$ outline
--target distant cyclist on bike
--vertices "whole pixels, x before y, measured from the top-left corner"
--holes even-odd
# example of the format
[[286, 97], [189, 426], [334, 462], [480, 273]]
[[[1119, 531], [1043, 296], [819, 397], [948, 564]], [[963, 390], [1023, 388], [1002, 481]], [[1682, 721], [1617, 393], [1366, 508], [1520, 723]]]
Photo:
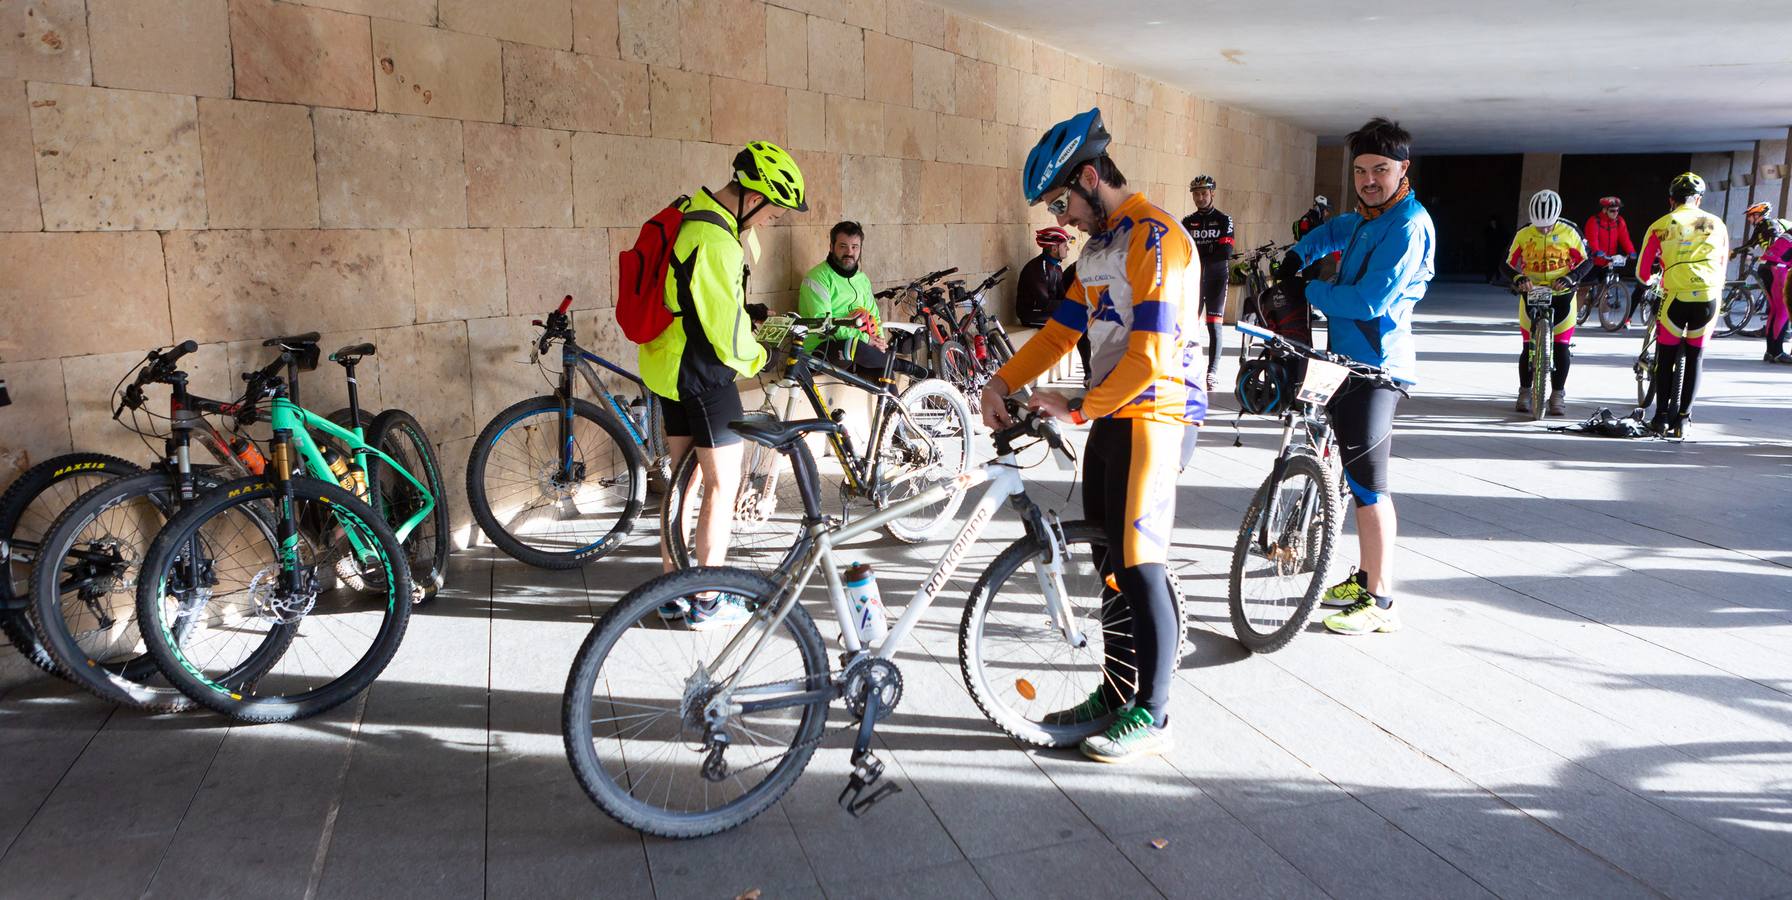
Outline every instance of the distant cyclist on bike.
[[1021, 324], [1034, 328], [1042, 327], [1049, 319], [1050, 313], [1062, 297], [1064, 290], [1065, 269], [1063, 261], [1068, 255], [1074, 240], [1064, 229], [1053, 226], [1035, 231], [1035, 243], [1041, 252], [1022, 266], [1016, 281], [1016, 315]]
[[1774, 218], [1772, 204], [1760, 202], [1749, 207], [1744, 215], [1750, 235], [1732, 254], [1739, 254], [1747, 250], [1758, 254], [1757, 276], [1768, 295], [1768, 314], [1764, 334], [1767, 346], [1764, 361], [1769, 363], [1792, 364], [1792, 357], [1785, 352], [1788, 325], [1787, 278], [1792, 265], [1788, 260], [1792, 250], [1792, 220]]
[[1205, 418], [1207, 396], [1198, 378], [1199, 267], [1191, 240], [1173, 217], [1128, 187], [1125, 176], [1107, 154], [1110, 138], [1096, 108], [1052, 126], [1028, 155], [1023, 171], [1023, 192], [1030, 205], [1044, 204], [1060, 225], [1071, 225], [1091, 237], [1077, 262], [1077, 278], [1047, 324], [998, 371], [982, 394], [985, 423], [998, 428], [1010, 422], [1003, 401], [1014, 389], [1032, 382], [1071, 350], [1086, 331], [1092, 346], [1091, 386], [1085, 396], [1073, 399], [1052, 391], [1037, 391], [1028, 405], [1061, 420], [1092, 424], [1084, 453], [1084, 516], [1103, 527], [1109, 539], [1098, 565], [1111, 580], [1102, 607], [1106, 660], [1104, 685], [1078, 705], [1057, 714], [1066, 721], [1085, 721], [1116, 714], [1107, 732], [1085, 739], [1081, 751], [1100, 762], [1122, 762], [1166, 752], [1171, 745], [1168, 703], [1181, 627], [1167, 569], [1184, 435]]
[[[1308, 262], [1344, 250], [1334, 281], [1306, 283], [1304, 295], [1311, 306], [1329, 316], [1329, 350], [1365, 364], [1385, 367], [1394, 378], [1412, 383], [1417, 374], [1411, 316], [1435, 272], [1436, 233], [1431, 218], [1406, 180], [1411, 158], [1411, 135], [1394, 122], [1378, 116], [1347, 137], [1355, 188], [1360, 201], [1356, 212], [1340, 214], [1302, 239], [1281, 263], [1282, 275], [1297, 293], [1300, 289], [1299, 270]], [[1321, 603], [1343, 610], [1324, 619], [1326, 627], [1337, 634], [1358, 635], [1399, 630], [1400, 622], [1394, 602], [1393, 566], [1397, 524], [1388, 471], [1393, 421], [1400, 394], [1395, 388], [1350, 378], [1328, 406], [1347, 481], [1355, 501], [1360, 563], [1353, 576], [1327, 590]]]
[[1578, 283], [1594, 265], [1585, 242], [1574, 227], [1561, 219], [1562, 199], [1555, 191], [1546, 189], [1533, 194], [1529, 206], [1531, 225], [1520, 230], [1510, 244], [1506, 266], [1516, 274], [1512, 287], [1520, 294], [1519, 317], [1524, 346], [1519, 358], [1519, 387], [1516, 410], [1521, 413], [1531, 413], [1530, 393], [1533, 371], [1531, 335], [1532, 323], [1524, 295], [1533, 284], [1547, 285], [1553, 293], [1553, 367], [1547, 409], [1549, 416], [1565, 416], [1565, 387], [1572, 360], [1570, 345], [1576, 325], [1575, 292]]
[[1620, 198], [1612, 195], [1600, 199], [1600, 210], [1587, 220], [1584, 238], [1593, 259], [1594, 270], [1591, 274], [1597, 278], [1602, 278], [1608, 269], [1618, 265], [1614, 260], [1621, 257], [1633, 260], [1637, 252], [1628, 231], [1628, 224], [1621, 214], [1622, 204]]
[[[884, 335], [870, 280], [859, 266], [865, 232], [857, 222], [841, 221], [830, 230], [830, 248], [827, 258], [806, 273], [799, 288], [797, 306], [798, 315], [807, 318], [828, 318], [859, 323], [837, 325], [830, 334], [813, 333], [804, 339], [805, 352], [819, 352], [849, 369], [881, 377], [891, 351], [889, 342]], [[893, 372], [916, 378], [926, 377], [926, 370], [905, 359], [897, 358]]]
[[[1650, 422], [1651, 430], [1668, 437], [1682, 437], [1697, 391], [1704, 344], [1716, 318], [1718, 303], [1725, 285], [1729, 244], [1728, 232], [1721, 219], [1701, 209], [1705, 183], [1695, 172], [1677, 175], [1670, 183], [1669, 198], [1676, 207], [1649, 226], [1638, 263], [1637, 278], [1645, 282], [1654, 280], [1657, 266], [1663, 298], [1657, 329], [1658, 350], [1655, 374], [1656, 411]], [[1680, 382], [1669, 384], [1676, 364], [1684, 364]]]
[[1214, 206], [1217, 181], [1211, 175], [1199, 175], [1189, 183], [1191, 196], [1196, 205], [1196, 211], [1183, 218], [1181, 224], [1193, 240], [1200, 263], [1200, 298], [1206, 325], [1208, 360], [1204, 389], [1210, 393], [1215, 389], [1219, 367], [1222, 343], [1220, 339], [1227, 293], [1227, 261], [1234, 247], [1235, 232], [1232, 218]]

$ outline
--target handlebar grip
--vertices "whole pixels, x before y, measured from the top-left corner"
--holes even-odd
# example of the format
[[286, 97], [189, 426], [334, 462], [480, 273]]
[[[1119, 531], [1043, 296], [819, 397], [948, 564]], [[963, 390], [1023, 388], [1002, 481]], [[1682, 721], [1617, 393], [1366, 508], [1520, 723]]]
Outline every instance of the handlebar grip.
[[171, 352], [164, 357], [165, 360], [171, 362], [183, 356], [196, 351], [199, 346], [195, 340], [189, 339], [176, 346]]
[[564, 296], [555, 312], [556, 314], [563, 315], [568, 311], [573, 301], [573, 296], [569, 294]]
[[1262, 340], [1271, 340], [1279, 336], [1276, 333], [1249, 323], [1240, 321], [1235, 324], [1235, 329], [1241, 332], [1245, 333]]

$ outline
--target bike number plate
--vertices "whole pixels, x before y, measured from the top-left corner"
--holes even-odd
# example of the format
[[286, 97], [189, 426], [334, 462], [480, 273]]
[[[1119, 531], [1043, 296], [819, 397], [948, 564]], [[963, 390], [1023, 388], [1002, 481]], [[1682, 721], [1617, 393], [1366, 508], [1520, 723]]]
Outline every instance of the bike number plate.
[[766, 319], [755, 331], [755, 337], [760, 343], [774, 348], [782, 346], [789, 334], [792, 318], [788, 316], [774, 316]]
[[1316, 358], [1309, 358], [1307, 362], [1307, 372], [1298, 393], [1299, 402], [1324, 405], [1335, 395], [1349, 375], [1349, 370], [1342, 366]]

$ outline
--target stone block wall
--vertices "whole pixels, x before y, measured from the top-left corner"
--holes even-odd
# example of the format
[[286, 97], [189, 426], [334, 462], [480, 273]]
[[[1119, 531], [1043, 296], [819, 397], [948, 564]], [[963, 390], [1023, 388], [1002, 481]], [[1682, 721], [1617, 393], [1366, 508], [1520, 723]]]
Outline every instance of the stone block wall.
[[[792, 148], [807, 176], [813, 209], [766, 233], [752, 287], [757, 299], [788, 308], [801, 272], [825, 256], [827, 227], [843, 216], [866, 224], [865, 268], [881, 286], [953, 264], [973, 278], [1033, 256], [1031, 232], [1048, 218], [1020, 201], [1018, 165], [1048, 124], [1098, 104], [1117, 140], [1113, 154], [1136, 186], [1178, 215], [1188, 210], [1186, 181], [1199, 171], [1215, 174], [1245, 243], [1281, 237], [1312, 197], [1315, 136], [914, 0], [8, 0], [0, 5], [0, 369], [16, 402], [0, 411], [0, 484], [34, 461], [77, 447], [148, 459], [143, 442], [111, 422], [109, 390], [147, 349], [191, 338], [205, 346], [191, 361], [196, 391], [221, 397], [267, 357], [258, 341], [279, 332], [323, 331], [326, 348], [371, 339], [381, 348], [360, 379], [366, 406], [410, 408], [439, 444], [459, 539], [468, 521], [460, 481], [473, 436], [498, 409], [546, 388], [528, 359], [529, 321], [571, 292], [583, 343], [606, 356], [633, 362], [611, 316], [613, 259], [641, 222], [677, 194], [724, 183], [737, 145], [761, 137]], [[340, 371], [327, 363], [303, 382], [307, 405], [333, 409], [345, 397]]]

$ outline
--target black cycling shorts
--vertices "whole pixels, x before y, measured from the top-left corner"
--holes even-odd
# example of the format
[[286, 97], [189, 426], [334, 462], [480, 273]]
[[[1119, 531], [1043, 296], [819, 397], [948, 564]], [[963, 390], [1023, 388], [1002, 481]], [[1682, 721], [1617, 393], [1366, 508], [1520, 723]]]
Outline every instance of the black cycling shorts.
[[1207, 317], [1223, 317], [1227, 292], [1227, 272], [1223, 258], [1209, 267], [1204, 261], [1201, 273], [1201, 300], [1203, 312]]
[[689, 437], [696, 447], [713, 448], [734, 445], [743, 439], [730, 427], [730, 423], [742, 419], [744, 412], [739, 391], [732, 383], [676, 400], [661, 397], [664, 414], [665, 433], [670, 437]]
[[1357, 506], [1369, 506], [1379, 502], [1389, 491], [1388, 465], [1391, 453], [1391, 435], [1394, 416], [1401, 394], [1392, 387], [1354, 378], [1347, 381], [1328, 406], [1347, 482]]

